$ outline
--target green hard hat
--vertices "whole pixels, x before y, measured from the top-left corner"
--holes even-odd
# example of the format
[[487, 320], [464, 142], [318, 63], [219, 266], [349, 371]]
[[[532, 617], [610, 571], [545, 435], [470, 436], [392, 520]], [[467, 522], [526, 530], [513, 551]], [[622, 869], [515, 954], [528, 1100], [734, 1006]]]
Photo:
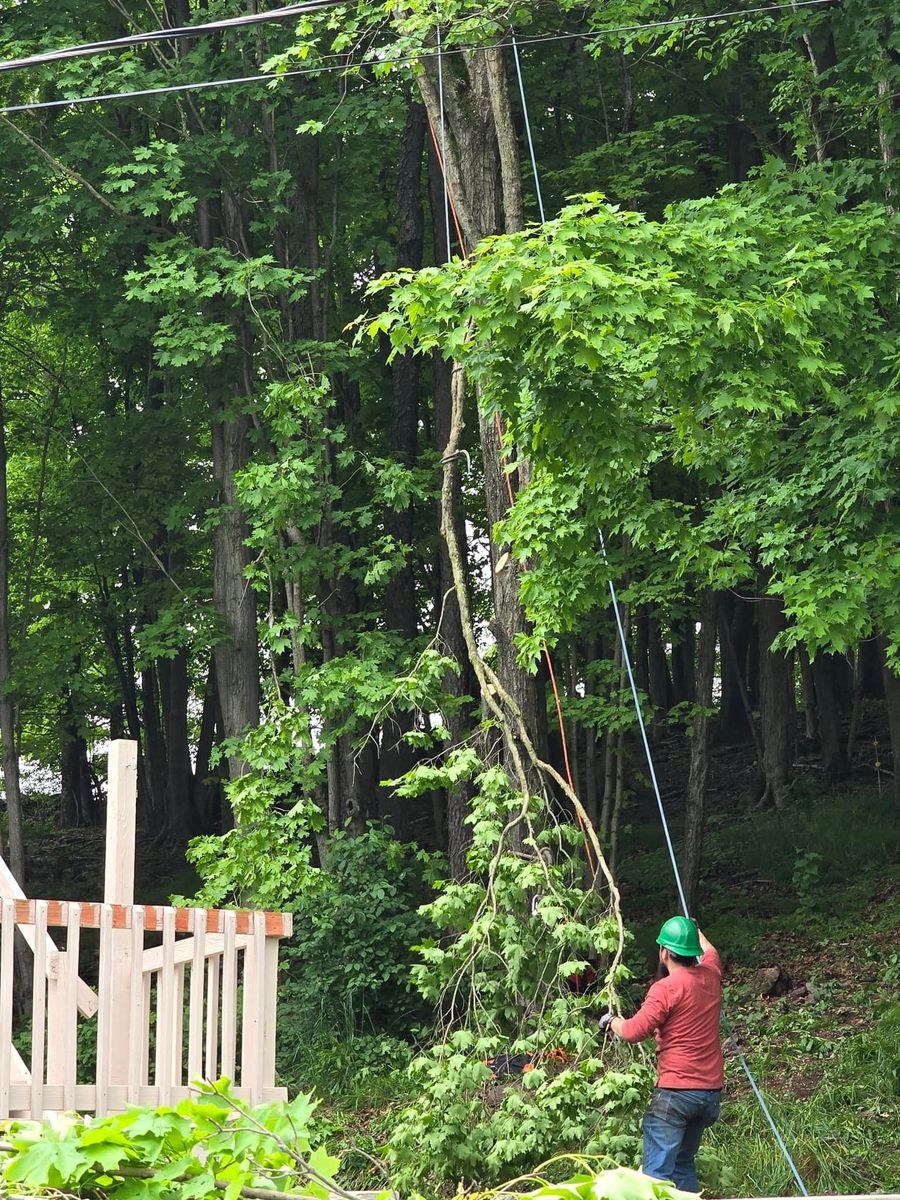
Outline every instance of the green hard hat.
[[695, 922], [685, 916], [674, 916], [664, 923], [657, 938], [657, 944], [673, 953], [686, 957], [701, 957], [702, 951]]

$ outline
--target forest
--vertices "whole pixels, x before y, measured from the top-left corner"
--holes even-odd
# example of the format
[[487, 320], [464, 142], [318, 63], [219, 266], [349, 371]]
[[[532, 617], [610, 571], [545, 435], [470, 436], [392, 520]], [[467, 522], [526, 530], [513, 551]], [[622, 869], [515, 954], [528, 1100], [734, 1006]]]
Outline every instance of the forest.
[[[27, 896], [92, 899], [101, 887], [107, 743], [124, 737], [138, 744], [138, 890], [145, 900], [290, 911], [295, 925], [279, 971], [279, 1072], [293, 1103], [266, 1127], [334, 1151], [333, 1184], [439, 1197], [528, 1179], [552, 1186], [580, 1171], [637, 1165], [653, 1057], [597, 1039], [599, 1012], [640, 1003], [658, 925], [684, 902], [726, 957], [732, 1020], [812, 1192], [894, 1192], [900, 1175], [900, 1007], [900, 342], [899, 338], [900, 10], [886, 0], [550, 2], [311, 0], [279, 9], [250, 0], [0, 0], [0, 739], [3, 775], [2, 855]], [[712, 1196], [795, 1195], [795, 1184], [732, 1053], [722, 1121], [704, 1145], [700, 1182]], [[48, 1172], [45, 1186], [91, 1198], [208, 1194], [135, 1176], [126, 1188]], [[247, 1169], [231, 1199], [285, 1178], [283, 1160]], [[198, 1140], [210, 1135], [203, 1106], [190, 1111]]]

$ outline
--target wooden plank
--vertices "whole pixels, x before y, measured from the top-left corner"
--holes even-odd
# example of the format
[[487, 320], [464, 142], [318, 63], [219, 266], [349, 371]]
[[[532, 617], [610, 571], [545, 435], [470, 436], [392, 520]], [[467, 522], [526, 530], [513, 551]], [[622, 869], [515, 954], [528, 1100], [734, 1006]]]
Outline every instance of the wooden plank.
[[110, 1060], [113, 993], [112, 988], [112, 905], [101, 905], [99, 1004], [97, 1034], [95, 1093], [95, 1111], [99, 1117], [108, 1113], [108, 1093], [110, 1082]]
[[275, 1080], [276, 1062], [276, 1034], [278, 983], [278, 939], [267, 938], [265, 946], [265, 967], [264, 1010], [265, 1018], [263, 1052], [263, 1080], [266, 1087], [271, 1086]]
[[36, 906], [35, 945], [33, 960], [32, 995], [32, 1017], [31, 1088], [30, 1111], [32, 1120], [41, 1120], [45, 1114], [43, 1097], [45, 1062], [46, 1014], [47, 981], [46, 977], [47, 901], [38, 901]]
[[188, 1033], [188, 1076], [187, 1081], [190, 1086], [203, 1078], [203, 1032], [205, 965], [209, 938], [205, 935], [206, 910], [197, 910], [195, 917], [195, 933], [193, 938], [184, 940], [176, 946], [176, 953], [180, 947], [190, 945], [193, 952], [190, 979], [190, 989]]
[[[110, 743], [108, 755], [108, 777], [104, 885], [104, 904], [120, 906], [132, 906], [134, 898], [137, 774], [137, 742], [118, 739]], [[110, 1014], [110, 1083], [128, 1084], [129, 1075], [132, 996], [131, 992], [132, 976], [131, 968], [132, 938], [124, 929], [120, 930], [114, 924], [110, 944], [112, 959], [111, 983], [112, 995]]]
[[[15, 934], [14, 911], [15, 900], [3, 898], [0, 908], [3, 920], [0, 938], [0, 1119], [8, 1118], [11, 1107], [11, 1088], [10, 1077], [13, 1047], [12, 1039], [14, 969], [14, 942]], [[31, 1099], [29, 1087], [24, 1103], [26, 1108]]]
[[159, 1089], [160, 1103], [166, 1105], [170, 1104], [173, 1084], [173, 1045], [175, 1034], [175, 1016], [176, 986], [174, 957], [175, 935], [175, 909], [167, 909], [163, 938], [163, 965], [159, 978], [157, 997], [156, 1046], [156, 1083]]
[[[182, 908], [170, 909], [165, 906], [144, 906], [146, 932], [163, 932], [166, 912], [172, 911], [176, 914], [175, 925], [176, 934], [194, 933], [195, 913], [200, 910]], [[238, 935], [252, 935], [256, 913], [252, 910], [227, 910], [207, 909], [207, 932], [213, 934], [224, 934], [226, 918], [235, 918], [235, 930]], [[265, 912], [266, 936], [278, 938], [289, 937], [292, 931], [292, 914]], [[27, 938], [35, 921], [35, 900], [14, 900], [13, 917]], [[102, 904], [81, 901], [81, 928], [100, 928]], [[67, 909], [71, 902], [50, 900], [48, 904], [48, 926], [52, 928], [67, 926]], [[131, 929], [131, 905], [112, 904], [112, 927], [116, 930]]]
[[219, 1079], [218, 1060], [219, 1001], [222, 956], [207, 958], [206, 1036], [204, 1079], [211, 1082]]
[[[195, 932], [192, 936], [182, 938], [176, 942], [174, 960], [176, 964], [192, 962], [195, 954], [195, 948], [198, 936], [205, 950], [204, 958], [216, 954], [221, 955], [224, 951], [224, 936], [220, 934], [199, 934]], [[145, 949], [143, 956], [143, 972], [158, 971], [162, 968], [163, 952], [161, 945]], [[250, 941], [250, 935], [244, 934], [236, 936], [236, 946], [242, 950]], [[195, 915], [194, 920], [195, 926], [202, 919], [204, 922], [207, 910], [194, 910]]]
[[131, 1003], [129, 1041], [128, 1077], [127, 1082], [129, 1103], [138, 1104], [139, 1089], [147, 1082], [143, 1069], [147, 1053], [142, 1040], [148, 1036], [149, 1029], [145, 1016], [145, 995], [143, 973], [144, 937], [142, 906], [134, 906], [132, 912], [131, 982], [130, 987]]
[[[263, 914], [257, 914], [255, 932], [251, 944], [244, 952], [241, 1063], [240, 1084], [248, 1089], [254, 1097], [261, 1097], [266, 1080], [264, 1075], [266, 1008], [265, 1002], [266, 982], [266, 943]], [[255, 1098], [252, 1103], [261, 1103], [260, 1099]]]
[[237, 1021], [237, 956], [235, 930], [235, 913], [226, 913], [225, 934], [225, 948], [222, 958], [221, 1010], [222, 1014], [221, 1049], [221, 1076], [236, 1084], [235, 1068]]
[[[69, 906], [67, 935], [66, 966], [63, 989], [64, 1002], [63, 1067], [64, 1111], [71, 1111], [75, 1105], [75, 1090], [77, 1082], [77, 1037], [78, 1015], [76, 1000], [79, 982], [80, 928], [80, 906], [76, 903]], [[47, 1081], [57, 1084], [57, 1079]]]
[[184, 1050], [183, 1042], [184, 1034], [184, 1016], [185, 982], [186, 964], [177, 962], [174, 967], [175, 983], [175, 996], [173, 1009], [174, 1025], [172, 1044], [172, 1080], [173, 1086], [181, 1086], [183, 1082]]
[[[139, 1043], [140, 1075], [142, 1084], [149, 1085], [150, 1058], [150, 1014], [152, 1010], [152, 988], [153, 974], [147, 973], [143, 975], [142, 999], [142, 1030]], [[157, 977], [157, 996], [158, 994], [158, 974]]]

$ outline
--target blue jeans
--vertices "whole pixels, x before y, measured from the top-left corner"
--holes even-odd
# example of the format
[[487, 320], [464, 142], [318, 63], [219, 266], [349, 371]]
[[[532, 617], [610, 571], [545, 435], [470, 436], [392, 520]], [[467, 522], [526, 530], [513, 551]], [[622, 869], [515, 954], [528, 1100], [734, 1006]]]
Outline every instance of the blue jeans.
[[704, 1129], [712, 1125], [719, 1117], [721, 1092], [716, 1090], [654, 1088], [649, 1107], [643, 1119], [643, 1172], [651, 1177], [672, 1181], [681, 1191], [700, 1192], [694, 1162]]

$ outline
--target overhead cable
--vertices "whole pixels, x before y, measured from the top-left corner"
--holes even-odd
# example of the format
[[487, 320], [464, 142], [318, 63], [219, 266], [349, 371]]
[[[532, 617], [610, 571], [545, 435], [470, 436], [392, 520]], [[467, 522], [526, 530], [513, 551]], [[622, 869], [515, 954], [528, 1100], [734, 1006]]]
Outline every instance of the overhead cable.
[[[0, 107], [0, 113], [6, 114], [183, 92], [277, 80], [284, 78], [348, 71], [363, 66], [411, 65], [437, 57], [436, 51], [422, 50], [412, 55], [373, 57], [357, 63], [348, 63], [344, 55], [325, 56], [345, 58], [340, 64], [325, 64], [279, 72], [184, 83], [153, 88], [103, 93], [57, 100], [32, 102]], [[669, 27], [712, 23], [723, 20], [782, 11], [835, 6], [840, 0], [794, 0], [790, 3], [771, 4], [704, 15], [672, 18], [636, 25], [603, 27], [592, 30], [570, 31], [518, 39], [518, 48], [576, 39], [589, 40], [609, 35], [626, 34]], [[222, 22], [164, 30], [133, 36], [142, 43], [210, 32], [223, 25], [258, 23], [263, 20], [284, 19], [284, 14], [293, 15], [312, 14], [342, 5], [345, 0], [313, 0], [306, 4]], [[26, 59], [0, 61], [0, 73], [19, 67], [52, 63], [70, 57], [101, 53], [130, 41], [122, 38], [118, 43], [98, 43], [56, 51]], [[443, 48], [443, 55], [464, 53], [483, 48], [479, 42]], [[514, 46], [513, 40], [504, 40], [494, 44], [501, 48]]]
[[290, 19], [346, 4], [346, 0], [307, 0], [307, 3], [295, 4], [259, 13], [255, 13], [193, 25], [159, 29], [42, 52], [16, 59], [0, 61], [0, 72], [8, 71], [104, 53], [155, 42], [183, 39], [264, 23]]

